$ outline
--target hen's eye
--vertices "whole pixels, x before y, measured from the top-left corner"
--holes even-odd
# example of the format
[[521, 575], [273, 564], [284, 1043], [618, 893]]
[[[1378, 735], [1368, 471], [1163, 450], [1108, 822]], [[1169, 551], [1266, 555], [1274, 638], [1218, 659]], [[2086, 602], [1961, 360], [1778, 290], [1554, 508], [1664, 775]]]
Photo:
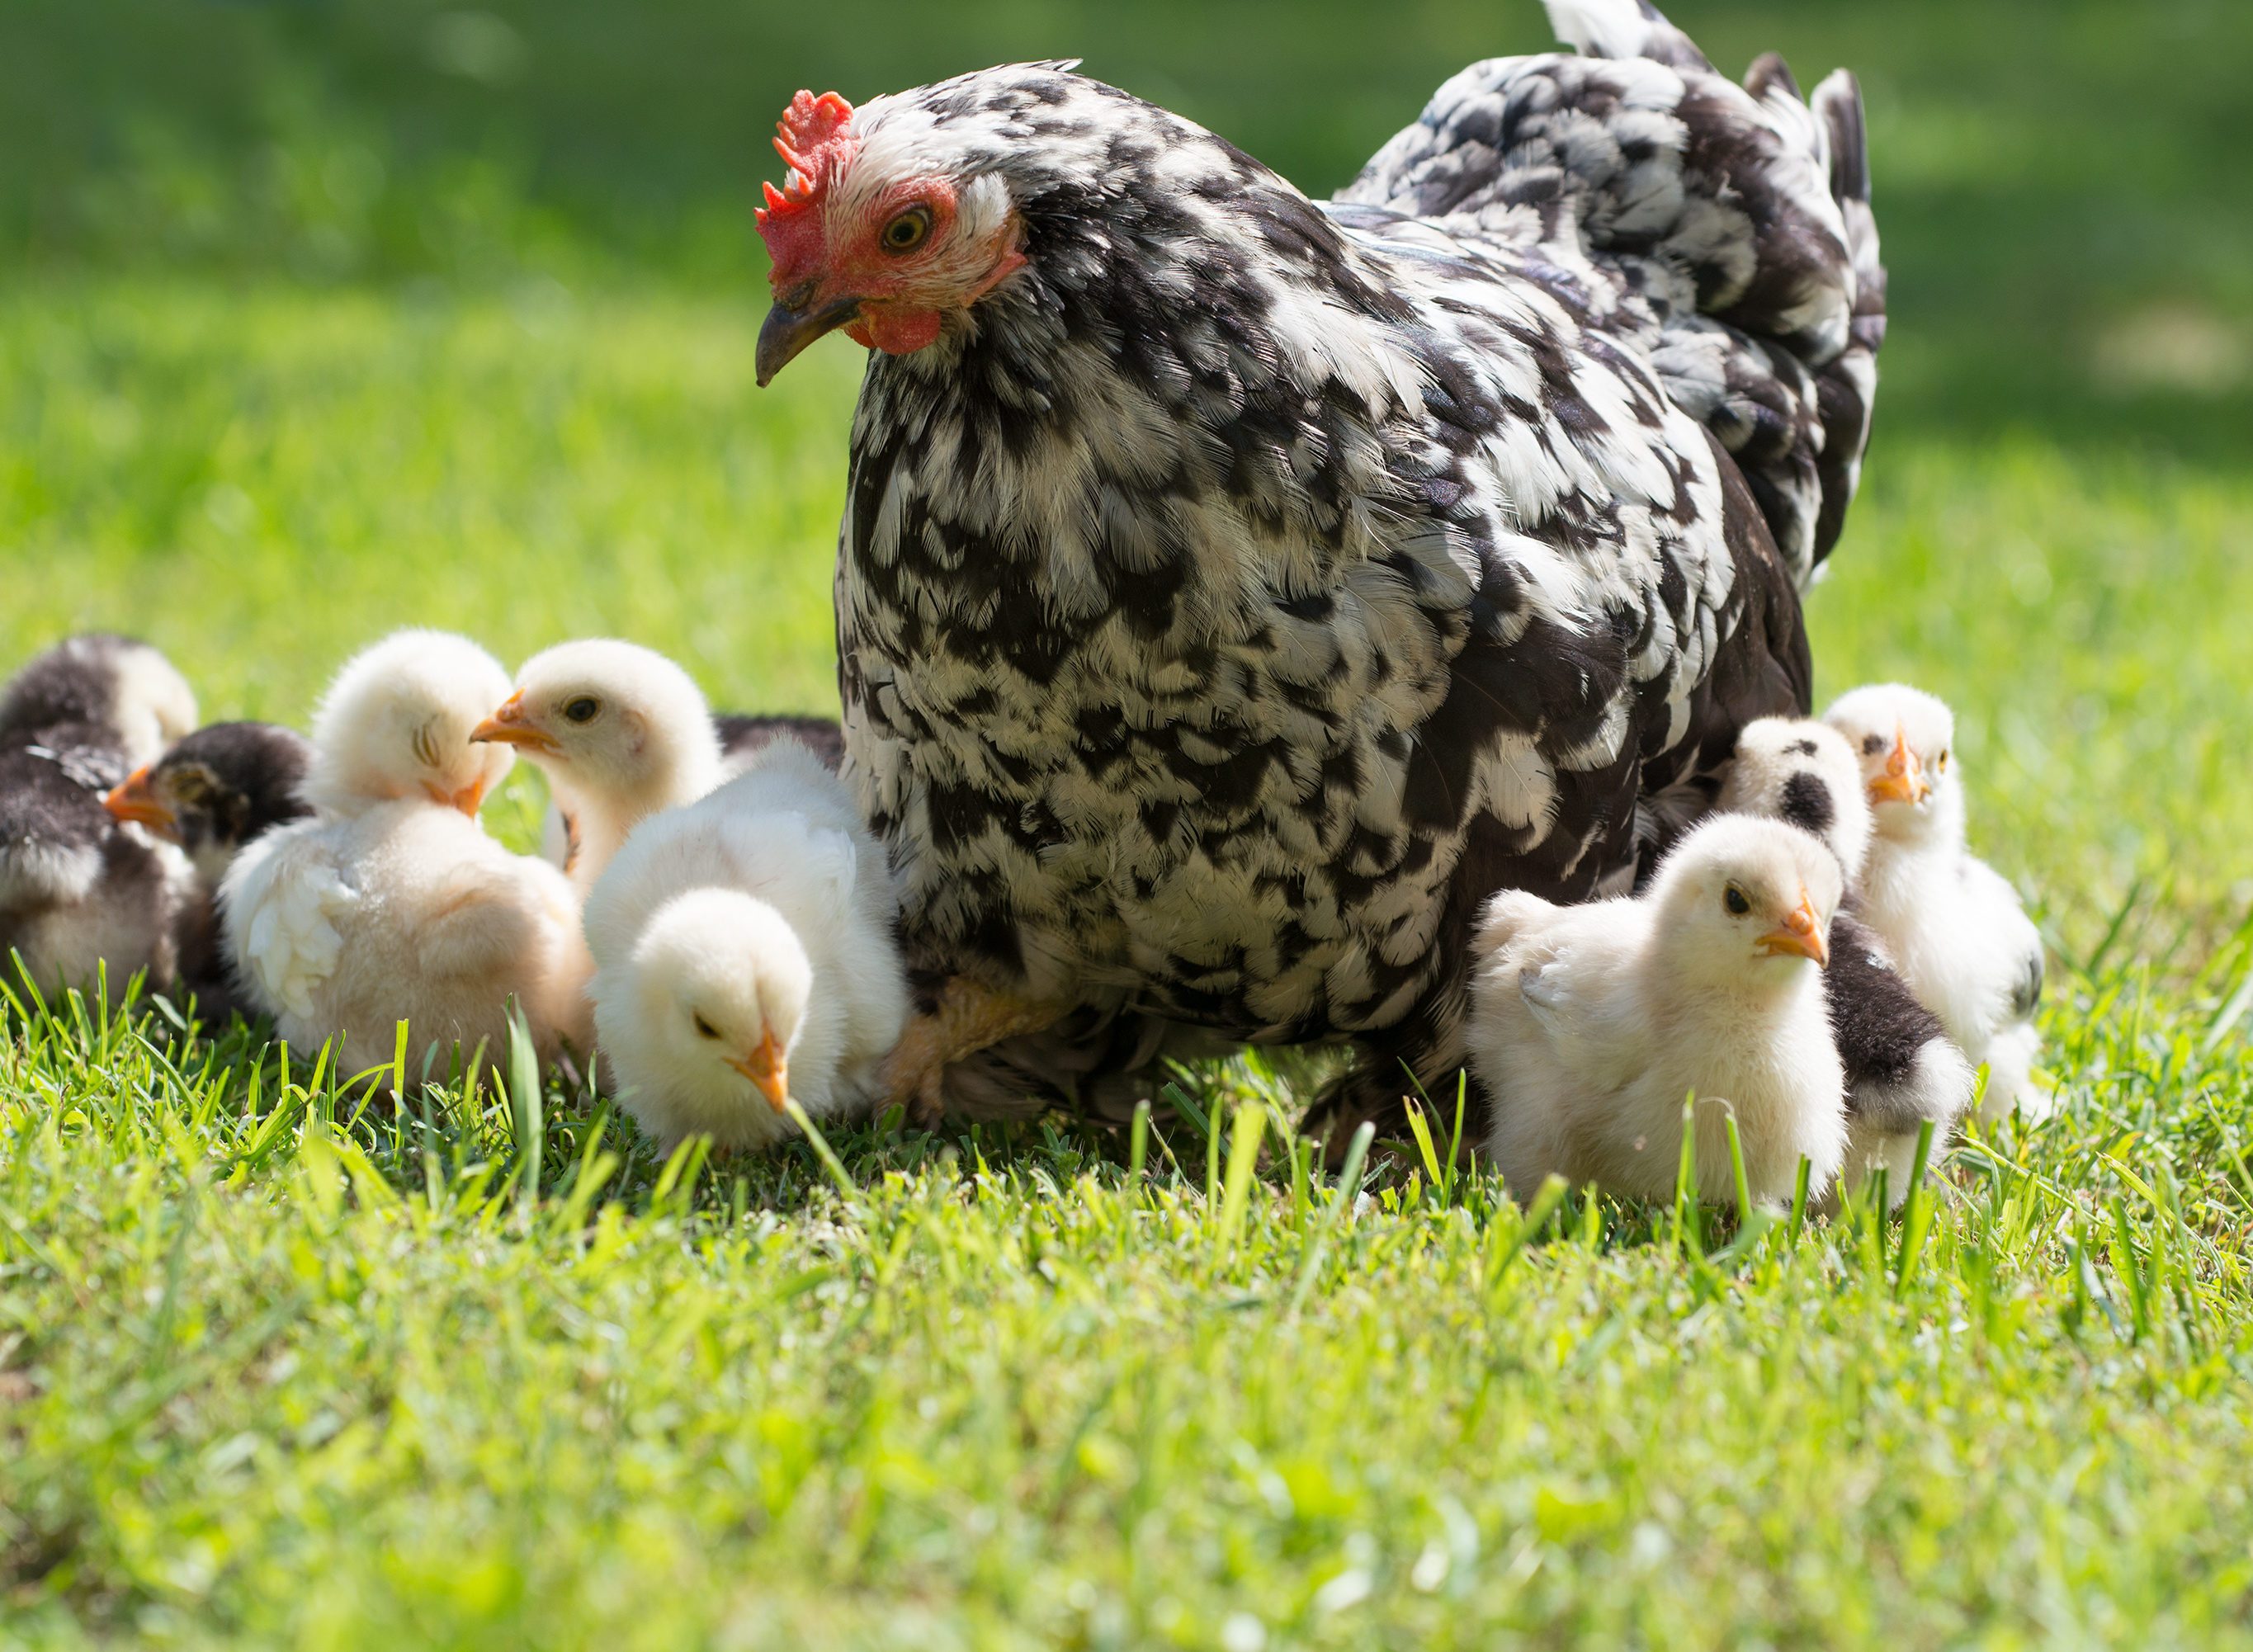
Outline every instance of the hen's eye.
[[1742, 889], [1735, 884], [1730, 884], [1726, 889], [1724, 897], [1725, 908], [1731, 916], [1740, 917], [1748, 914], [1751, 910], [1751, 903]]
[[887, 222], [881, 233], [881, 243], [887, 252], [897, 254], [913, 250], [926, 239], [932, 227], [932, 218], [929, 208], [916, 205], [904, 210]]
[[1941, 771], [1944, 772], [1949, 765], [1950, 753], [1944, 749], [1938, 756], [1936, 761], [1936, 768]]
[[600, 710], [599, 701], [593, 697], [582, 696], [569, 701], [563, 708], [563, 714], [567, 720], [575, 724], [583, 724], [592, 721]]
[[693, 1015], [694, 1026], [699, 1035], [708, 1040], [716, 1040], [720, 1035], [716, 1029], [699, 1013]]

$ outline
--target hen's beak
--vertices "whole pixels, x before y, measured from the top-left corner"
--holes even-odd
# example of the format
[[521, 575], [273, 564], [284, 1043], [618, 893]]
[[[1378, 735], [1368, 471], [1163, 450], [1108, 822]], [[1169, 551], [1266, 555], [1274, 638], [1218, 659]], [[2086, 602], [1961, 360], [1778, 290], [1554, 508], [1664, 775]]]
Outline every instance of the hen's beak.
[[175, 812], [157, 797], [150, 784], [150, 769], [143, 766], [108, 793], [104, 799], [104, 807], [118, 821], [140, 825], [162, 835], [170, 836], [176, 824]]
[[1870, 781], [1866, 791], [1872, 804], [1882, 802], [1922, 803], [1931, 794], [1931, 785], [1924, 780], [1921, 761], [1907, 742], [1905, 730], [1897, 724], [1896, 741], [1887, 758], [1885, 773]]
[[788, 1097], [786, 1063], [783, 1050], [770, 1028], [764, 1030], [760, 1042], [748, 1058], [728, 1057], [729, 1064], [751, 1081], [778, 1113], [784, 1112]]
[[547, 731], [537, 726], [525, 706], [521, 691], [512, 695], [501, 708], [475, 728], [470, 736], [471, 742], [499, 743], [529, 749], [537, 755], [555, 755], [561, 747]]
[[757, 345], [756, 360], [757, 383], [763, 388], [800, 352], [825, 335], [853, 322], [859, 316], [861, 299], [851, 296], [816, 306], [811, 282], [777, 297], [762, 326]]
[[1810, 959], [1819, 966], [1827, 966], [1828, 952], [1826, 940], [1807, 891], [1803, 888], [1798, 907], [1783, 917], [1777, 925], [1760, 937], [1756, 944], [1768, 956], [1796, 955]]

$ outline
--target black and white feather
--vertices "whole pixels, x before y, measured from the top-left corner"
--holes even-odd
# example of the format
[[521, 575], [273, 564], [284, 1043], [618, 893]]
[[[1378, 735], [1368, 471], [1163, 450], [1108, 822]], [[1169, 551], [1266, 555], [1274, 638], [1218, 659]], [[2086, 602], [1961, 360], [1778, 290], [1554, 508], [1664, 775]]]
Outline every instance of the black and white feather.
[[[1603, 62], [1554, 54], [1468, 72], [1336, 202], [1319, 205], [1210, 131], [1107, 86], [1042, 65], [989, 70], [868, 103], [852, 116], [859, 167], [998, 181], [1022, 224], [1025, 265], [913, 354], [873, 356], [855, 418], [837, 588], [847, 768], [901, 878], [905, 943], [915, 972], [1073, 1006], [1112, 1042], [1146, 1019], [1244, 1041], [1357, 1040], [1364, 1060], [1329, 1115], [1397, 1109], [1406, 1066], [1436, 1084], [1461, 1064], [1469, 931], [1486, 897], [1508, 888], [1566, 903], [1624, 886], [1671, 833], [1648, 830], [1647, 798], [1710, 795], [1743, 722], [1808, 707], [1811, 675], [1797, 596], [1852, 489], [1859, 419], [1824, 415], [1824, 374], [1868, 393], [1866, 255], [1831, 182], [1861, 173], [1838, 150], [1852, 84], [1838, 82], [1813, 114], [1773, 78], [1755, 97], [1695, 61]], [[1645, 224], [1617, 178], [1559, 171], [1573, 145], [1516, 135], [1512, 87], [1535, 88], [1560, 121], [1646, 163], [1671, 206]], [[966, 1112], [994, 1105], [990, 1070], [949, 1091]]]
[[1538, 249], [1580, 274], [1597, 309], [1650, 361], [1671, 398], [1714, 431], [1743, 474], [1795, 578], [1803, 586], [1837, 540], [1866, 439], [1884, 321], [1885, 282], [1873, 213], [1859, 87], [1840, 70], [1804, 101], [1781, 57], [1761, 57], [1740, 87], [1720, 76], [1689, 38], [1638, 0], [1549, 0], [1557, 31], [1585, 55], [1499, 59], [1472, 66], [1440, 88], [1419, 121], [1389, 142], [1342, 197], [1435, 220], [1461, 236]]

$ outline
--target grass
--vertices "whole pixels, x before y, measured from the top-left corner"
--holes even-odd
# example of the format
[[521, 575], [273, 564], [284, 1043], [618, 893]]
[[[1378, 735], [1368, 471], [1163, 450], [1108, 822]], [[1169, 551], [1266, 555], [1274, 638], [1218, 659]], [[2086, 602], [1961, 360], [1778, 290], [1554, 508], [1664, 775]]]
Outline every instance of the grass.
[[[1808, 7], [1698, 0], [1674, 8], [1726, 62], [1782, 44], [1803, 69], [1865, 67], [1896, 303], [1879, 441], [1843, 547], [1809, 604], [1823, 693], [1898, 673], [1957, 704], [1979, 846], [2026, 891], [2053, 947], [2045, 1064], [2060, 1116], [1958, 1150], [1912, 1211], [1755, 1224], [1566, 1193], [1519, 1211], [1488, 1175], [1447, 1168], [1447, 1114], [1341, 1185], [1293, 1140], [1298, 1068], [1256, 1060], [1190, 1072], [1146, 1132], [1098, 1137], [1068, 1122], [934, 1136], [879, 1119], [761, 1160], [659, 1159], [599, 1097], [389, 1073], [355, 1084], [243, 1031], [186, 1035], [148, 1001], [0, 1007], [0, 1643], [34, 1646], [1340, 1646], [2252, 1644], [2253, 868], [2249, 868], [2253, 376], [2241, 15], [2197, 1]], [[834, 704], [829, 584], [854, 367], [841, 342], [752, 388], [758, 275], [742, 190], [769, 107], [802, 78], [861, 92], [1001, 57], [1075, 50], [1325, 185], [1469, 54], [1535, 43], [1534, 11], [1421, 0], [1375, 31], [1349, 6], [1107, 9], [1057, 0], [951, 10], [661, 4], [193, 6], [166, 0], [24, 0], [0, 26], [0, 670], [71, 628], [129, 627], [171, 650], [218, 714], [298, 718], [345, 652], [398, 624], [451, 624], [514, 660], [562, 636], [616, 631], [680, 653], [721, 701], [750, 708]], [[528, 844], [541, 796], [520, 771], [496, 819]]]
[[[1344, 1204], [1287, 1137], [1297, 1098], [1264, 1065], [1211, 1070], [1142, 1151], [1057, 1125], [956, 1138], [865, 1126], [835, 1140], [850, 1194], [806, 1147], [763, 1161], [663, 1164], [594, 1098], [545, 1097], [536, 1161], [507, 1098], [409, 1077], [398, 1108], [240, 1034], [167, 1043], [161, 1014], [15, 1014], [0, 1056], [0, 1603], [17, 1639], [289, 1644], [1489, 1645], [1502, 1633], [1682, 1644], [2246, 1638], [2245, 1377], [2253, 1357], [2248, 897], [2237, 832], [2253, 793], [2236, 740], [2252, 710], [2236, 619], [2253, 605], [2253, 485], [2187, 464], [2082, 461], [2058, 445], [1898, 440], [1880, 450], [1847, 540], [1811, 605], [1825, 687], [1901, 672], [1957, 701], [1983, 843], [2034, 896], [2059, 959], [2047, 1026], [2062, 1117], [1953, 1160], [1928, 1213], [1905, 1225], [1858, 1213], [1735, 1240], [1659, 1210], [1570, 1198], [1534, 1233], [1487, 1175], [1452, 1176], [1381, 1154], [1368, 1189]], [[457, 302], [119, 279], [0, 298], [0, 657], [97, 618], [151, 633], [204, 684], [211, 712], [297, 715], [342, 652], [396, 623], [457, 624], [515, 657], [571, 631], [615, 628], [679, 651], [733, 701], [818, 706], [830, 682], [826, 589], [852, 379], [841, 345], [763, 395], [748, 387], [757, 310], [651, 290], [550, 308], [534, 294]], [[503, 822], [528, 837], [537, 782], [517, 776]]]

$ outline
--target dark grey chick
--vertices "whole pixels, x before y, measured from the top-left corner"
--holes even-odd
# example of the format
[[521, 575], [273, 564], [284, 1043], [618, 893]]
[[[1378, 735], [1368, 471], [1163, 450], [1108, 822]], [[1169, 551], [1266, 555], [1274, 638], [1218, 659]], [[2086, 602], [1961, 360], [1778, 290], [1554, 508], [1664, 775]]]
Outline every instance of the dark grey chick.
[[291, 729], [262, 722], [240, 721], [208, 725], [174, 744], [158, 760], [133, 772], [104, 799], [109, 814], [172, 843], [186, 855], [194, 870], [196, 888], [180, 903], [174, 925], [178, 972], [174, 996], [192, 1001], [206, 1020], [224, 1021], [238, 1007], [220, 942], [214, 897], [239, 853], [269, 830], [312, 812], [299, 793], [310, 758], [310, 743]]

